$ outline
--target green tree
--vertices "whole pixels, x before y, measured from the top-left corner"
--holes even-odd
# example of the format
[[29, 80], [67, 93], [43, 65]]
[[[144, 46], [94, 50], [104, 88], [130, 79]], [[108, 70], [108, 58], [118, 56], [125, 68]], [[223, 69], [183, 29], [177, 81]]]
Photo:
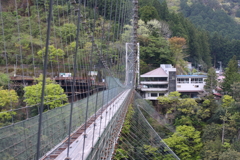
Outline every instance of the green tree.
[[230, 150], [228, 150], [224, 152], [219, 156], [219, 160], [240, 160], [240, 152], [238, 152], [234, 150], [228, 149]]
[[231, 113], [228, 112], [228, 110], [226, 110], [224, 115], [220, 116], [220, 119], [223, 121], [222, 126], [222, 144], [226, 143], [225, 142], [225, 133], [226, 127], [230, 126], [229, 125], [228, 123], [231, 119]]
[[167, 39], [168, 38], [172, 35], [170, 34], [172, 34], [168, 24], [167, 23], [163, 21], [159, 21], [155, 19], [153, 20], [148, 21], [146, 24], [143, 25], [149, 30], [150, 35], [154, 36], [155, 37], [162, 37], [162, 36]]
[[[40, 74], [39, 77], [35, 77], [34, 80], [35, 83], [38, 83], [43, 82], [43, 74]], [[49, 78], [46, 78], [45, 84], [46, 82], [46, 84], [50, 84], [54, 82], [54, 81]]]
[[4, 90], [1, 86], [0, 89], [0, 112], [8, 110], [9, 110], [13, 107], [14, 109], [18, 101], [18, 97], [16, 91], [14, 90]]
[[[202, 105], [199, 105], [197, 111], [197, 116], [201, 118], [201, 119], [205, 119], [211, 116], [211, 108], [212, 106], [209, 107], [210, 104], [211, 103], [210, 100], [205, 100]], [[207, 102], [208, 102], [210, 103], [206, 103]]]
[[233, 82], [233, 84], [231, 84], [231, 88], [233, 95], [234, 100], [239, 103], [240, 101], [240, 82]]
[[221, 127], [222, 129], [221, 125], [213, 123], [207, 125], [203, 128], [202, 132], [203, 132], [202, 136], [202, 140], [204, 143], [209, 141], [212, 140], [216, 139], [216, 137], [220, 139], [221, 133]]
[[164, 0], [162, 4], [161, 3], [161, 8], [158, 9], [160, 14], [159, 15], [162, 20], [167, 21], [170, 19], [170, 14], [168, 8], [168, 6], [166, 0]]
[[179, 107], [178, 105], [177, 110], [181, 112], [186, 115], [196, 114], [195, 113], [195, 111], [197, 107], [197, 101], [196, 103], [195, 99], [189, 98], [184, 98], [186, 99], [182, 99], [180, 102]]
[[179, 92], [175, 91], [176, 92], [172, 92], [167, 96], [161, 96], [157, 98], [158, 102], [162, 108], [167, 108], [167, 113], [173, 113], [176, 111], [176, 107], [179, 105], [180, 100], [180, 96], [181, 94]]
[[170, 50], [172, 51], [173, 63], [173, 64], [177, 69], [179, 73], [177, 74], [183, 73], [187, 74], [187, 67], [186, 69], [187, 63], [184, 59], [185, 58], [188, 56], [184, 51], [184, 48], [186, 48], [186, 39], [181, 37], [173, 37], [169, 39]]
[[224, 95], [222, 101], [222, 106], [223, 108], [228, 109], [234, 101], [233, 97], [228, 95]]
[[211, 66], [212, 66], [211, 60], [212, 58], [210, 54], [210, 48], [209, 39], [209, 35], [205, 32], [199, 32], [199, 36], [198, 37], [199, 41], [199, 45], [202, 47], [200, 47], [201, 57], [203, 61], [206, 65], [207, 68], [206, 69], [210, 67]]
[[152, 145], [144, 145], [143, 147], [145, 151], [144, 151], [147, 156], [149, 160], [161, 160], [159, 159], [164, 160], [173, 160], [176, 158], [172, 157], [171, 153], [170, 155], [165, 154], [167, 155], [164, 155], [158, 152], [159, 148], [151, 146]]
[[[212, 136], [212, 139], [210, 139], [204, 143], [204, 146], [201, 151], [201, 155], [203, 159], [210, 160], [216, 160], [218, 159], [220, 154], [224, 151], [224, 148], [219, 137], [216, 137]], [[211, 134], [210, 132], [209, 134]]]
[[160, 63], [161, 64], [166, 63], [170, 63], [171, 65], [172, 61], [171, 52], [169, 48], [166, 40], [162, 37], [156, 37], [152, 36], [146, 37], [142, 36], [138, 36], [138, 39], [140, 43], [140, 51], [141, 49], [140, 55], [140, 59], [141, 59], [148, 64], [152, 64], [153, 67], [158, 67]]
[[192, 119], [188, 116], [186, 116], [182, 115], [180, 118], [179, 116], [175, 119], [174, 124], [175, 126], [179, 126], [183, 125], [194, 126], [193, 123]]
[[117, 150], [116, 148], [116, 154], [115, 154], [113, 159], [116, 160], [120, 160], [130, 158], [128, 156], [128, 152], [123, 149], [118, 148]]
[[124, 134], [129, 134], [130, 133], [131, 123], [132, 116], [134, 115], [134, 110], [132, 106], [130, 105], [127, 112], [126, 117], [124, 121], [124, 122], [121, 133]]
[[220, 61], [219, 57], [220, 58], [222, 57], [218, 55], [220, 55], [221, 55], [223, 51], [223, 38], [220, 36], [219, 36], [217, 32], [214, 32], [209, 41], [210, 45], [211, 52], [211, 56], [213, 61], [211, 62], [213, 62], [213, 66], [216, 66], [217, 62], [217, 54], [218, 56], [218, 61], [219, 59]]
[[157, 153], [158, 148], [154, 147], [153, 147], [150, 145], [145, 145], [143, 146], [145, 150], [145, 154], [149, 156], [150, 157], [151, 155], [152, 158], [149, 158], [153, 160], [162, 159], [163, 158], [161, 154]]
[[[150, 31], [147, 27], [147, 23], [146, 25], [143, 20], [139, 19], [141, 20], [138, 20], [138, 27], [137, 31], [139, 36], [142, 36], [146, 38], [150, 36]], [[121, 38], [122, 40], [128, 42], [126, 41], [130, 41], [132, 36], [131, 35], [133, 27], [132, 25], [124, 25], [123, 30], [124, 28], [124, 33], [121, 34]]]
[[223, 104], [222, 102], [222, 107], [223, 107], [225, 111], [224, 115], [221, 115], [220, 118], [221, 119], [223, 123], [222, 124], [222, 144], [224, 143], [225, 135], [225, 130], [226, 126], [230, 125], [227, 123], [231, 121], [231, 116], [232, 116], [230, 112], [228, 111], [231, 106], [234, 102], [234, 98], [233, 100], [232, 96], [226, 95], [224, 95], [222, 100]]
[[[0, 88], [0, 126], [4, 125], [4, 124], [10, 120], [11, 120], [11, 119], [13, 115], [16, 115], [16, 112], [12, 111], [9, 110], [11, 110], [16, 108], [18, 102], [18, 98], [19, 98], [15, 90], [4, 90], [1, 86]], [[8, 111], [9, 112], [6, 112], [4, 111]]]
[[141, 19], [146, 23], [151, 20], [155, 19], [159, 20], [159, 16], [157, 11], [155, 7], [151, 6], [145, 6], [141, 8], [140, 8], [139, 12], [140, 16], [140, 20]]
[[150, 72], [150, 69], [148, 65], [147, 66], [147, 62], [146, 64], [141, 58], [140, 61], [140, 67], [141, 65], [140, 70], [140, 74], [143, 74], [148, 72], [149, 70]]
[[8, 75], [3, 73], [0, 73], [0, 86], [4, 87], [8, 85], [9, 82], [10, 84], [10, 79]]
[[204, 87], [205, 91], [209, 92], [207, 93], [212, 93], [215, 88], [216, 90], [217, 84], [217, 77], [215, 69], [212, 67], [208, 70], [207, 76], [207, 80], [206, 78], [205, 81], [206, 83]]
[[207, 96], [206, 96], [201, 99], [200, 100], [199, 104], [205, 109], [211, 110], [210, 111], [211, 115], [211, 117], [214, 112], [219, 106], [219, 105], [216, 101], [213, 95], [209, 95]]
[[199, 63], [199, 62], [201, 59], [200, 46], [198, 42], [198, 37], [199, 39], [197, 32], [197, 30], [191, 25], [193, 24], [190, 24], [186, 27], [188, 27], [188, 41], [189, 39], [188, 47], [188, 51], [190, 56], [189, 59], [193, 64], [195, 63]]
[[182, 126], [177, 126], [176, 131], [172, 136], [164, 140], [169, 147], [178, 155], [180, 159], [190, 160], [191, 159], [198, 159], [200, 158], [199, 153], [203, 145], [201, 141], [200, 134], [200, 132], [195, 130], [195, 128], [191, 126], [188, 126], [184, 125]]
[[[202, 119], [205, 119], [209, 117], [211, 113], [209, 108], [205, 107], [204, 104], [201, 105], [196, 102], [195, 99], [191, 98], [184, 98], [186, 99], [181, 99], [178, 106], [177, 105], [177, 110], [180, 112], [177, 114], [181, 115], [181, 119], [178, 119], [179, 122], [177, 123], [181, 124], [185, 124], [183, 123], [179, 123], [180, 121], [184, 122], [184, 121], [197, 127], [199, 127], [200, 124]], [[185, 116], [187, 117], [184, 117]]]
[[76, 30], [77, 28], [75, 24], [71, 23], [65, 23], [64, 25], [58, 28], [58, 33], [59, 35], [62, 39], [64, 43], [68, 43], [68, 44], [74, 41], [75, 41], [76, 35]]
[[[68, 100], [66, 94], [64, 94], [64, 91], [58, 83], [57, 85], [54, 81], [50, 81], [48, 78], [45, 88], [44, 105], [44, 109], [51, 109], [59, 107], [65, 105]], [[23, 101], [29, 106], [34, 107], [32, 106], [36, 106], [38, 107], [41, 101], [42, 83], [41, 81], [37, 81], [39, 82], [35, 85], [29, 86], [24, 87], [25, 94], [24, 95], [25, 100]]]
[[[48, 58], [49, 56], [49, 61], [52, 62], [58, 62], [58, 60], [62, 59], [65, 54], [63, 50], [62, 49], [58, 49], [56, 48], [52, 45], [49, 46]], [[45, 52], [46, 48], [44, 46], [44, 48], [38, 51], [37, 54], [40, 59], [43, 59], [44, 54], [45, 56]]]
[[223, 90], [224, 92], [229, 94], [232, 95], [231, 83], [232, 85], [233, 83], [234, 82], [239, 82], [240, 80], [240, 74], [238, 72], [238, 63], [236, 57], [237, 56], [233, 56], [231, 60], [229, 61], [228, 65], [224, 74], [225, 78], [222, 84]]

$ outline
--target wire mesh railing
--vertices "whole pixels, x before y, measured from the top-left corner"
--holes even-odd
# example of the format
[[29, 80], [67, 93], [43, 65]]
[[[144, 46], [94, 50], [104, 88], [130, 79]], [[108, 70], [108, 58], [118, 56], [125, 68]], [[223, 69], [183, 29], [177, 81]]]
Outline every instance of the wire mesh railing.
[[134, 96], [133, 105], [128, 109], [127, 118], [125, 120], [123, 128], [117, 145], [117, 149], [115, 151], [115, 156], [114, 154], [115, 159], [128, 159], [132, 160], [137, 159], [135, 160], [157, 159], [168, 160], [179, 159], [177, 155], [166, 145], [162, 139], [149, 123], [140, 109], [142, 108], [148, 112], [146, 113], [151, 113], [152, 107], [147, 105], [147, 101], [142, 98], [135, 91]]
[[[15, 158], [23, 160], [31, 159], [35, 159], [36, 153], [36, 144], [38, 120], [38, 116], [28, 119], [0, 129], [0, 142], [1, 140], [0, 149], [0, 157], [7, 159], [13, 159]], [[53, 148], [63, 140], [67, 138], [69, 125], [69, 120], [70, 104], [64, 106], [56, 108], [50, 111], [44, 112], [42, 122], [42, 128], [41, 153], [41, 157]], [[119, 94], [124, 89], [117, 87], [111, 89], [100, 92], [95, 94], [89, 97], [91, 103], [89, 103], [88, 116], [89, 117], [95, 113], [95, 110], [98, 110]], [[86, 110], [85, 105], [87, 99], [83, 99], [74, 103], [72, 119], [71, 133], [75, 130], [80, 126], [84, 124], [86, 116], [85, 114]], [[96, 101], [97, 94], [98, 94], [99, 99]]]
[[121, 102], [118, 110], [114, 114], [109, 123], [108, 123], [100, 137], [99, 137], [97, 141], [93, 146], [90, 153], [87, 157], [88, 160], [92, 159], [100, 159], [98, 158], [107, 159], [111, 159], [114, 152], [115, 146], [117, 142], [118, 138], [118, 136], [120, 133], [122, 127], [123, 121], [125, 117], [126, 111], [131, 102], [132, 92], [131, 90], [127, 95], [125, 96], [129, 98], [124, 98], [122, 102]]

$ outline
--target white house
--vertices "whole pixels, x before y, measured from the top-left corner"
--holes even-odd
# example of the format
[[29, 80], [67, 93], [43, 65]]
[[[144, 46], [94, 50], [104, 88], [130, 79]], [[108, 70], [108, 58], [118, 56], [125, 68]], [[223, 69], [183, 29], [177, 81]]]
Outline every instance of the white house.
[[177, 91], [183, 95], [187, 95], [192, 98], [196, 98], [198, 94], [203, 93], [204, 91], [205, 79], [208, 77], [205, 75], [177, 75], [176, 87], [176, 91]]
[[140, 89], [143, 97], [148, 100], [157, 100], [158, 95], [159, 96], [163, 96], [168, 93], [176, 90], [176, 68], [172, 68], [174, 67], [170, 64], [161, 64], [159, 68], [153, 70], [142, 75], [140, 75], [141, 80], [140, 83]]
[[157, 97], [166, 95], [170, 92], [177, 91], [181, 93], [182, 95], [186, 95], [193, 98], [196, 98], [198, 94], [204, 92], [205, 79], [208, 77], [205, 75], [176, 75], [176, 68], [175, 68], [170, 64], [161, 64], [159, 68], [155, 69], [140, 76], [141, 79], [139, 88], [141, 92], [141, 94], [145, 99], [150, 100], [154, 102], [157, 101]]

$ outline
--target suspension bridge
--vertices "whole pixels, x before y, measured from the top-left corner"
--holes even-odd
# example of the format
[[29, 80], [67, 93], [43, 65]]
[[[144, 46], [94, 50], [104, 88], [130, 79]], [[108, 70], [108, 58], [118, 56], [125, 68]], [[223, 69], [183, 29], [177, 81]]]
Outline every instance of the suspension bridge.
[[[0, 104], [0, 156], [2, 160], [33, 160], [37, 159], [46, 160], [54, 159], [58, 160], [139, 159], [179, 159], [175, 154], [162, 140], [143, 115], [147, 114], [161, 121], [161, 117], [155, 111], [135, 90], [137, 79], [139, 75], [139, 45], [137, 41], [138, 17], [138, 0], [29, 0], [23, 1], [11, 0], [9, 1], [0, 1], [0, 21], [1, 29], [0, 42], [2, 53], [1, 72], [10, 77], [0, 90], [8, 91], [5, 97], [0, 97], [8, 100], [4, 105]], [[156, 154], [149, 154], [145, 151], [147, 146], [154, 147]], [[40, 87], [31, 89], [34, 85]], [[54, 86], [61, 86], [60, 90]]]

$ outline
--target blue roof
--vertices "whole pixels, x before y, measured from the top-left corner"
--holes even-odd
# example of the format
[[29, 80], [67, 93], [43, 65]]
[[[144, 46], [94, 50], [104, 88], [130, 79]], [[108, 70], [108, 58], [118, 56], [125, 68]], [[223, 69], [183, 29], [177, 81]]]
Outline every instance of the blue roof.
[[194, 78], [198, 77], [201, 78], [199, 77], [203, 78], [207, 78], [207, 76], [205, 75], [177, 75], [177, 77], [190, 77], [188, 78], [194, 77]]

